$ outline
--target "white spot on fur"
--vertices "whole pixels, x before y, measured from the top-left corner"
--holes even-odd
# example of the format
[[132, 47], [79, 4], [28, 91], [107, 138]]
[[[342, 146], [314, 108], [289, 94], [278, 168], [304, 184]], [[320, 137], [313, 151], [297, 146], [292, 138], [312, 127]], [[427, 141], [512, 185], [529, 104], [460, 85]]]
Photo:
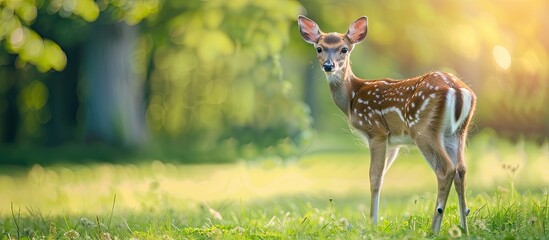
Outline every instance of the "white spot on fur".
[[419, 114], [426, 109], [426, 108], [429, 103], [430, 99], [428, 99], [424, 101], [420, 108], [416, 111], [415, 115], [415, 119], [413, 121], [409, 122], [409, 126], [411, 127], [418, 123], [420, 121]]
[[390, 108], [383, 109], [381, 112], [384, 114], [386, 114], [390, 112], [395, 112], [403, 122], [405, 122], [404, 115], [403, 117], [402, 113], [399, 108], [395, 107], [388, 107]]
[[449, 81], [445, 74], [442, 73], [437, 71], [438, 72], [434, 72], [434, 76], [435, 75], [441, 78], [445, 83], [449, 84]]
[[428, 104], [430, 100], [428, 99], [425, 101], [424, 101], [421, 107], [418, 111], [418, 115], [419, 113], [419, 112], [423, 111], [426, 107]]

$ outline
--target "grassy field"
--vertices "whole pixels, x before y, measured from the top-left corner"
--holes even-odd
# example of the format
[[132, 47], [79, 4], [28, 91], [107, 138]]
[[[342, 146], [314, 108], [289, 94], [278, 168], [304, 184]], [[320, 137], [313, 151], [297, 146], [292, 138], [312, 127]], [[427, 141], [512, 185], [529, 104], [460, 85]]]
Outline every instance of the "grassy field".
[[[321, 143], [296, 160], [285, 161], [275, 158], [229, 164], [206, 164], [184, 165], [154, 161], [138, 164], [105, 164], [34, 166], [29, 169], [5, 168], [0, 169], [0, 239], [292, 239], [380, 239], [464, 238], [459, 225], [456, 193], [451, 191], [440, 235], [432, 236], [429, 232], [435, 197], [435, 176], [415, 149], [404, 151], [386, 176], [380, 206], [381, 221], [377, 229], [372, 229], [369, 215], [368, 150], [351, 149], [324, 151]], [[469, 159], [467, 199], [472, 212], [468, 218], [472, 238], [491, 239], [549, 239], [549, 145], [520, 141], [513, 143], [498, 139], [488, 133], [473, 138], [467, 154]]]

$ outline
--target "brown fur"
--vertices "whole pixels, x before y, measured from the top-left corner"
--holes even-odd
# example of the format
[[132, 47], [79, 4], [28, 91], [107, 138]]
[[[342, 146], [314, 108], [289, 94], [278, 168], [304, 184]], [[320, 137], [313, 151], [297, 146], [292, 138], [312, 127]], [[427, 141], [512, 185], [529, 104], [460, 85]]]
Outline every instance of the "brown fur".
[[320, 41], [328, 45], [337, 45], [342, 43], [343, 39], [343, 37], [338, 34], [331, 33], [331, 34], [326, 35], [326, 36], [321, 38]]

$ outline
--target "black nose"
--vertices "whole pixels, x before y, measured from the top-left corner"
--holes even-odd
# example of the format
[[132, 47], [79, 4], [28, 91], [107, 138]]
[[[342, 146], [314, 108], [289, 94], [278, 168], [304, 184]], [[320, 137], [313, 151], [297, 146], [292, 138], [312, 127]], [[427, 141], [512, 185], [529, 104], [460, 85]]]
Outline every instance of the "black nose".
[[323, 63], [323, 67], [324, 71], [329, 72], [331, 72], [332, 71], [334, 67], [334, 63], [331, 61], [327, 61]]

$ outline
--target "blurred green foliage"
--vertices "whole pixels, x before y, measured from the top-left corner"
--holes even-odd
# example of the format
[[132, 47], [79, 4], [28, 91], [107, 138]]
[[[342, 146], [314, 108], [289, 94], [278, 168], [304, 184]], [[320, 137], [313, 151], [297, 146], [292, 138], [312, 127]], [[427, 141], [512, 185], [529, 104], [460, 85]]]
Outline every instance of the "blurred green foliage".
[[5, 1], [0, 1], [1, 10], [0, 15], [0, 41], [5, 41], [4, 46], [10, 53], [14, 53], [18, 55], [18, 66], [29, 62], [37, 67], [40, 71], [44, 72], [50, 69], [54, 69], [58, 71], [62, 70], [66, 64], [66, 57], [64, 53], [61, 49], [58, 44], [50, 40], [44, 39], [29, 26], [34, 22], [37, 15], [37, 6], [35, 1]]
[[0, 0], [0, 143], [6, 144], [50, 146], [86, 142], [83, 123], [93, 121], [87, 114], [85, 92], [101, 98], [104, 92], [87, 89], [80, 74], [87, 64], [83, 50], [96, 36], [94, 25], [106, 25], [123, 22], [129, 25], [137, 25], [139, 33], [135, 35], [136, 48], [128, 64], [140, 79], [128, 79], [144, 98], [141, 116], [146, 124], [149, 148], [162, 149], [174, 156], [205, 154], [233, 160], [237, 156], [254, 157], [260, 154], [291, 156], [310, 144], [313, 134], [312, 124], [318, 131], [342, 134], [347, 127], [330, 99], [325, 81], [314, 58], [314, 49], [303, 42], [297, 30], [295, 19], [298, 14], [304, 14], [317, 21], [324, 31], [346, 31], [348, 24], [362, 14], [369, 16], [369, 32], [365, 42], [356, 48], [352, 56], [354, 73], [363, 78], [405, 78], [436, 70], [454, 72], [473, 87], [479, 98], [475, 121], [477, 128], [493, 128], [503, 136], [516, 138], [521, 136], [542, 140], [549, 135], [549, 83], [549, 39], [548, 2], [543, 0], [453, 1], [420, 0], [414, 1], [302, 0], [264, 1], [254, 0], [212, 1], [145, 0], [141, 1], [105, 0]]
[[[91, 22], [103, 25], [124, 21], [130, 25], [140, 23], [140, 32], [132, 62], [127, 62], [138, 75], [147, 80], [129, 79], [137, 90], [142, 83], [145, 87], [145, 112], [141, 115], [147, 123], [147, 132], [152, 136], [148, 145], [154, 149], [167, 147], [168, 155], [193, 156], [197, 154], [220, 152], [216, 156], [223, 159], [233, 159], [238, 156], [254, 157], [261, 153], [291, 156], [311, 139], [310, 118], [307, 107], [292, 90], [292, 83], [283, 77], [280, 52], [288, 43], [294, 18], [300, 11], [300, 3], [293, 1], [265, 2], [257, 1], [185, 1], [152, 1], [48, 1], [26, 3], [38, 10], [38, 23], [29, 22], [22, 28], [31, 29], [34, 25], [43, 37], [50, 37], [68, 48], [58, 53], [65, 59], [60, 68], [42, 67], [40, 59], [27, 61], [24, 54], [12, 51], [9, 44], [5, 44], [6, 53], [0, 55], [5, 60], [0, 74], [5, 78], [2, 99], [5, 107], [0, 114], [9, 116], [2, 123], [0, 141], [8, 143], [53, 144], [86, 140], [82, 138], [85, 122], [103, 120], [88, 116], [87, 101], [108, 97], [105, 92], [90, 89], [90, 84], [81, 79], [81, 69], [91, 69], [85, 64], [101, 64], [87, 61], [74, 63], [82, 58], [82, 51], [98, 34]], [[72, 88], [54, 86], [65, 78], [80, 82]], [[71, 96], [72, 105], [62, 104], [55, 100], [60, 93]], [[68, 115], [57, 113], [75, 105], [77, 109], [69, 111], [70, 120], [60, 121]], [[64, 140], [55, 142], [60, 130], [70, 132]], [[17, 11], [22, 5], [0, 5], [6, 10]], [[120, 144], [99, 136], [92, 136], [111, 144]], [[49, 70], [63, 71], [67, 74], [56, 75]], [[72, 53], [74, 66], [70, 66], [71, 60], [66, 58]], [[37, 67], [36, 72], [26, 61]], [[57, 127], [63, 122], [70, 126]], [[16, 15], [13, 20], [22, 23]], [[120, 124], [115, 118], [111, 124]], [[45, 53], [45, 57], [56, 57]]]
[[5, 40], [5, 47], [9, 53], [13, 53], [18, 55], [18, 65], [23, 65], [28, 62], [36, 66], [39, 71], [45, 72], [51, 69], [58, 71], [64, 70], [67, 61], [65, 53], [57, 43], [48, 39], [44, 39], [32, 27], [36, 19], [38, 14], [59, 14], [60, 16], [69, 18], [75, 16], [80, 18], [87, 22], [92, 22], [97, 19], [101, 10], [109, 10], [116, 19], [124, 20], [129, 24], [137, 24], [144, 18], [157, 11], [159, 7], [159, 0], [133, 1], [108, 1], [78, 0], [53, 0], [49, 1], [45, 0], [2, 0], [0, 3], [0, 23], [0, 41]]
[[[206, 150], [212, 150], [222, 145], [229, 147], [243, 146], [242, 151], [255, 155], [245, 149], [263, 149], [274, 147], [276, 152], [285, 155], [296, 153], [292, 149], [308, 141], [310, 137], [310, 122], [307, 108], [292, 91], [292, 83], [285, 78], [280, 63], [280, 52], [288, 42], [293, 20], [299, 12], [300, 5], [293, 1], [210, 1], [199, 4], [192, 1], [182, 3], [168, 2], [166, 7], [187, 9], [165, 23], [162, 29], [153, 31], [150, 37], [157, 44], [153, 50], [153, 70], [150, 81], [150, 99], [146, 114], [149, 125], [154, 132], [173, 138], [178, 138], [178, 142]], [[167, 35], [169, 41], [157, 41], [155, 37], [163, 38]]]

